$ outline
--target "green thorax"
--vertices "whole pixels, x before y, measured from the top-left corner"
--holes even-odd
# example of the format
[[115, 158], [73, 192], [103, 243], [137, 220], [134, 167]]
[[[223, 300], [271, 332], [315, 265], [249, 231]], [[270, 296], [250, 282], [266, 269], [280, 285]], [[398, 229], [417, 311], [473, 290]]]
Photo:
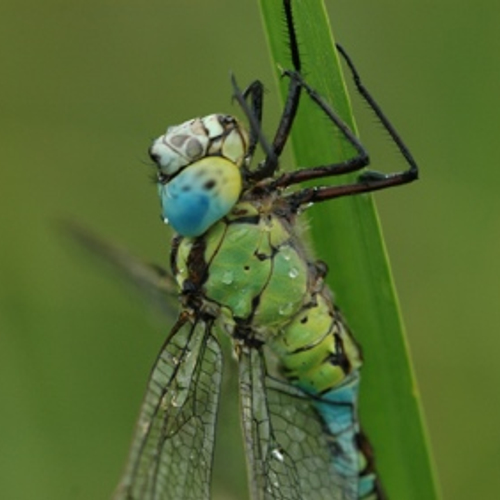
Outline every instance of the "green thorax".
[[282, 199], [271, 195], [239, 202], [227, 216], [198, 238], [178, 238], [173, 247], [172, 254], [173, 270], [188, 307], [222, 318], [222, 327], [233, 336], [267, 344], [278, 357], [282, 373], [290, 380], [313, 394], [325, 391], [340, 383], [345, 375], [360, 365], [359, 351], [332, 302], [331, 295], [324, 283], [326, 267], [323, 263], [312, 261], [295, 232], [295, 215]]

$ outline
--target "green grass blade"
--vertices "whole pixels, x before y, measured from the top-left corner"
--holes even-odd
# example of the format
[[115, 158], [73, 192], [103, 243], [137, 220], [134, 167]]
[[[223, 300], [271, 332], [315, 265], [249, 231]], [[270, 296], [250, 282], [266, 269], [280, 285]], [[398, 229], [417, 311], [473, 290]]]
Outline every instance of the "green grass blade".
[[[393, 500], [432, 500], [438, 498], [437, 490], [425, 433], [419, 399], [392, 279], [373, 201], [371, 195], [361, 195], [318, 205], [310, 210], [314, 243], [320, 257], [328, 262], [330, 284], [335, 291], [338, 302], [363, 349], [366, 361], [364, 366], [361, 399], [361, 416], [363, 424], [375, 448], [377, 463], [388, 497]], [[294, 17], [302, 59], [302, 73], [310, 84], [319, 91], [353, 129], [355, 125], [325, 9], [322, 0], [297, 0], [293, 2]], [[303, 95], [292, 136], [292, 147], [298, 165], [311, 166], [344, 159], [353, 154], [352, 149], [341, 136], [332, 129], [324, 115]], [[260, 0], [264, 23], [277, 76], [280, 68], [292, 68], [285, 30], [282, 2], [277, 0]], [[353, 181], [356, 176], [344, 176], [339, 180], [327, 180], [328, 183]], [[282, 96], [286, 94], [287, 82], [282, 80], [279, 84]]]

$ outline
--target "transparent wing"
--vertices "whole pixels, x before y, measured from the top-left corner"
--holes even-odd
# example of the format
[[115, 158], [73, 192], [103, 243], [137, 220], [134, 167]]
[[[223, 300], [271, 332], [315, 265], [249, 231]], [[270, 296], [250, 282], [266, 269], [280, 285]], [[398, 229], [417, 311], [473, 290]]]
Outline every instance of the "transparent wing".
[[244, 430], [252, 498], [254, 500], [357, 500], [357, 487], [355, 479], [349, 479], [340, 475], [333, 467], [334, 442], [324, 428], [321, 420], [305, 394], [286, 383], [266, 375], [264, 354], [260, 349], [243, 347], [240, 353], [240, 370], [239, 374], [242, 418]]
[[199, 320], [193, 324], [188, 320], [187, 313], [182, 313], [162, 349], [151, 373], [132, 444], [125, 472], [115, 495], [115, 500], [170, 500], [174, 499], [197, 500], [209, 499], [209, 494], [214, 444], [214, 436], [222, 367], [221, 348], [212, 333], [212, 324]]
[[146, 296], [148, 303], [153, 303], [169, 317], [174, 319], [178, 314], [178, 288], [174, 279], [167, 271], [156, 265], [145, 263], [119, 246], [97, 235], [92, 231], [73, 221], [63, 221], [60, 225], [63, 233], [69, 236], [85, 249], [118, 272], [128, 280], [138, 287], [141, 292]]

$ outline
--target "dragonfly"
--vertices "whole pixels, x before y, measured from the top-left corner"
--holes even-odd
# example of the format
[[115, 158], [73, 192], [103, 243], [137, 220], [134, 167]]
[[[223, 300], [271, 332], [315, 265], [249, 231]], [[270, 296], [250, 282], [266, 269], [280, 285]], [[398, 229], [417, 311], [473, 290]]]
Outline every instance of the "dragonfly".
[[[311, 257], [298, 230], [300, 214], [312, 204], [410, 183], [418, 178], [418, 168], [413, 156], [364, 85], [349, 55], [337, 44], [337, 49], [352, 74], [357, 89], [391, 137], [409, 166], [403, 171], [386, 174], [365, 169], [370, 159], [362, 143], [329, 103], [303, 79], [291, 1], [282, 2], [294, 69], [282, 71], [288, 82], [288, 93], [273, 141], [268, 142], [262, 131], [263, 84], [257, 79], [242, 91], [232, 76], [233, 97], [241, 108], [248, 125], [228, 114], [212, 114], [172, 126], [152, 144], [148, 152], [155, 165], [162, 219], [175, 229], [170, 256], [171, 275], [137, 266], [133, 272], [144, 282], [162, 284], [167, 295], [177, 294], [181, 310], [159, 353], [151, 372], [126, 466], [113, 499], [118, 500], [209, 500], [216, 424], [223, 367], [221, 336], [229, 337], [237, 364], [242, 428], [252, 500], [381, 500], [386, 498], [375, 466], [372, 448], [358, 421], [358, 392], [363, 356], [325, 281], [327, 265]], [[352, 158], [327, 165], [280, 172], [280, 158], [290, 135], [301, 98], [310, 99], [356, 151]], [[354, 183], [300, 188], [299, 183], [363, 170]], [[265, 158], [254, 167], [252, 161], [259, 145]]]

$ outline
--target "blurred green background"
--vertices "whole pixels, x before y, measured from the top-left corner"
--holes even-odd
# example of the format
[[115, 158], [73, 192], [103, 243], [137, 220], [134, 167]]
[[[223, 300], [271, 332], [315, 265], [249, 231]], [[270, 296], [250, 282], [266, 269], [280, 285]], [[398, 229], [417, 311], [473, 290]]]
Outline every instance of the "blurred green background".
[[[97, 264], [57, 232], [55, 224], [61, 218], [75, 219], [147, 260], [167, 264], [169, 236], [160, 222], [155, 187], [148, 181], [147, 146], [168, 125], [213, 112], [231, 112], [229, 71], [233, 70], [242, 84], [258, 77], [268, 85], [268, 131], [279, 108], [257, 4], [253, 0], [197, 2], [159, 1], [16, 2], [5, 0], [0, 7], [1, 240], [0, 249], [0, 499], [109, 499], [125, 459], [148, 372], [168, 329], [162, 317], [111, 272]], [[434, 455], [445, 499], [495, 498], [500, 485], [497, 462], [500, 458], [500, 372], [498, 365], [500, 210], [496, 143], [500, 60], [498, 56], [500, 5], [491, 1], [478, 6], [445, 2], [347, 2], [327, 1], [336, 37], [350, 52], [370, 88], [411, 147], [422, 168], [422, 180], [416, 185], [376, 195], [424, 405]], [[233, 427], [220, 441], [216, 479], [218, 498], [242, 498], [243, 460], [228, 455], [238, 437], [236, 402], [223, 410], [224, 427]], [[395, 169], [384, 161], [388, 140], [362, 113], [359, 126], [377, 167]]]

